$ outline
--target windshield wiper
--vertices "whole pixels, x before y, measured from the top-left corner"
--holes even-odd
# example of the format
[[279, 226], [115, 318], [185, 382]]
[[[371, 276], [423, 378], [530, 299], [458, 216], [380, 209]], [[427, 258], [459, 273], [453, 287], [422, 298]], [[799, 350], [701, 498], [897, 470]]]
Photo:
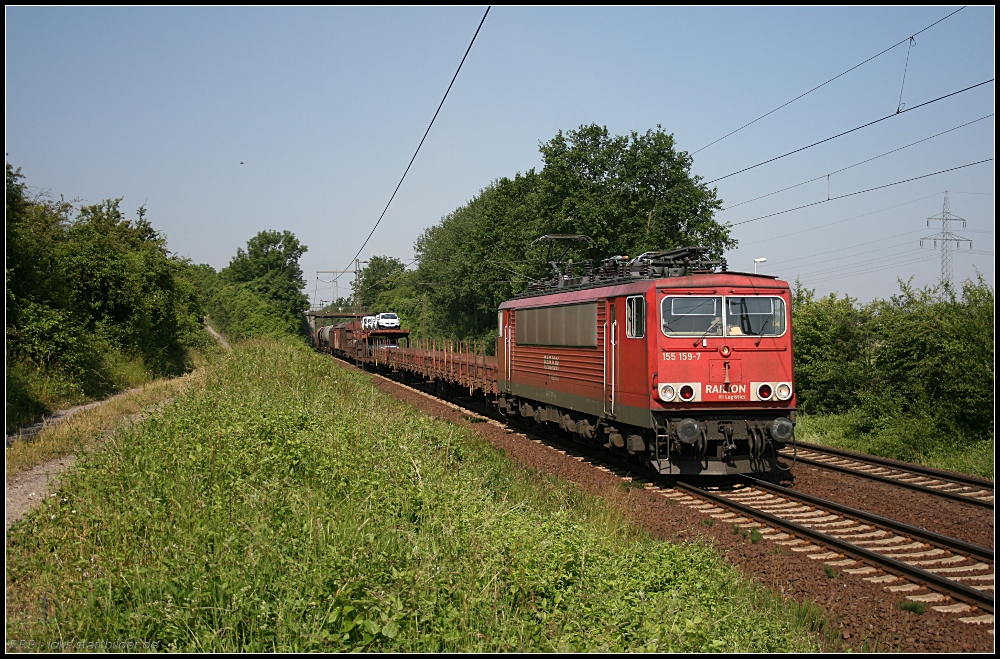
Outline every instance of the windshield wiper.
[[706, 330], [704, 334], [696, 340], [693, 344], [693, 346], [697, 346], [701, 341], [705, 339], [708, 335], [721, 321], [721, 317], [716, 317], [709, 326]]
[[758, 338], [755, 344], [755, 347], [759, 347], [763, 334], [764, 330], [771, 321], [770, 316], [762, 325], [760, 332], [758, 334]]

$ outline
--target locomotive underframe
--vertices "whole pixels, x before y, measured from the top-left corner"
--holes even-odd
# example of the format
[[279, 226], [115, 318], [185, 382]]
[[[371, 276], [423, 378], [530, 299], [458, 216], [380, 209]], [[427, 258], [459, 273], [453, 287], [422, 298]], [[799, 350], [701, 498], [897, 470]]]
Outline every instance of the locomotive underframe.
[[[510, 395], [500, 395], [495, 402], [502, 414], [531, 418], [540, 423], [557, 425], [563, 430], [610, 449], [626, 451], [663, 475], [734, 475], [776, 471], [782, 468], [778, 463], [777, 452], [789, 443], [775, 440], [770, 434], [770, 424], [780, 418], [787, 418], [794, 424], [796, 411], [757, 409], [716, 411], [697, 409], [662, 412], [650, 410], [646, 411], [648, 421], [641, 426], [625, 422], [621, 418], [589, 414]], [[684, 420], [693, 420], [698, 424], [699, 436], [693, 441], [685, 441], [678, 435], [678, 426]], [[633, 410], [628, 420], [637, 421]], [[794, 433], [789, 441], [794, 443]]]

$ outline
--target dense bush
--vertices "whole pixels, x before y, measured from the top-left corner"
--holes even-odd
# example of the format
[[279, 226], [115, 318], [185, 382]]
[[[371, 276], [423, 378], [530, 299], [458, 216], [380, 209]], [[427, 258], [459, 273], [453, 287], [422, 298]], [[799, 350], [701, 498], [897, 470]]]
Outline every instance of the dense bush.
[[8, 163], [6, 167], [6, 334], [7, 378], [6, 425], [8, 430], [49, 411], [55, 406], [100, 396], [158, 375], [178, 374], [187, 368], [187, 350], [206, 341], [200, 320], [202, 312], [189, 277], [189, 264], [168, 254], [165, 238], [152, 227], [141, 207], [135, 220], [126, 219], [120, 209], [121, 198], [75, 209], [66, 201], [31, 195], [20, 173]]
[[856, 410], [856, 432], [872, 433], [892, 426], [934, 429], [939, 432], [971, 439], [993, 437], [994, 371], [994, 290], [981, 279], [963, 282], [960, 293], [945, 287], [916, 289], [902, 282], [900, 295], [861, 306], [851, 298], [828, 297], [816, 299], [811, 292], [797, 285], [793, 308], [796, 379], [800, 407], [808, 413], [841, 413]]

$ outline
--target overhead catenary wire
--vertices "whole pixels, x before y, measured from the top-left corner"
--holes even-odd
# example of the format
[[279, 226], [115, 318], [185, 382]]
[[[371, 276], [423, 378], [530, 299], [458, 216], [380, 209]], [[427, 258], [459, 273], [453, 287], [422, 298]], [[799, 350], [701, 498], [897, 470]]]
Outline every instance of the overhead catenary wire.
[[821, 277], [821, 278], [809, 281], [810, 284], [817, 284], [829, 281], [844, 279], [860, 275], [870, 274], [876, 272], [893, 269], [897, 269], [901, 267], [923, 263], [937, 259], [936, 255], [929, 252], [926, 256], [913, 259], [909, 261], [884, 265], [863, 269], [851, 269], [841, 273]]
[[969, 167], [993, 161], [995, 158], [988, 158], [979, 161], [911, 178], [866, 189], [824, 199], [819, 201], [764, 215], [754, 218], [734, 223], [727, 225], [730, 227], [737, 226], [814, 206], [821, 204], [894, 186]]
[[976, 123], [990, 117], [994, 116], [994, 112], [980, 118], [905, 145], [866, 159], [853, 164], [796, 184], [734, 204], [730, 205], [718, 210], [721, 211], [729, 210], [758, 200], [820, 180], [853, 168], [891, 154], [933, 139], [959, 129]]
[[481, 29], [491, 8], [488, 6], [451, 81], [448, 86], [424, 134], [395, 189], [378, 219], [355, 256], [351, 260], [352, 262], [359, 257], [361, 253], [370, 240], [379, 225], [400, 188], [415, 160], [448, 96]]
[[[922, 233], [927, 230], [923, 228], [909, 231], [879, 239], [866, 240], [865, 242], [831, 250], [827, 250], [791, 259], [771, 261], [768, 263], [772, 267], [778, 265], [784, 267], [792, 263], [805, 260], [810, 260], [810, 265], [827, 262], [829, 261], [811, 261], [818, 257], [858, 248], [889, 240], [892, 240], [917, 233]], [[872, 253], [911, 244], [907, 242], [885, 247], [878, 248], [868, 251], [854, 253], [850, 256]]]
[[898, 103], [897, 106], [897, 114], [903, 109], [904, 105], [902, 101], [903, 93], [905, 86], [905, 81], [910, 54], [912, 50], [913, 45], [915, 45], [915, 35], [909, 38], [909, 42], [902, 80]]
[[994, 82], [994, 77], [981, 82], [941, 96], [919, 104], [885, 116], [848, 130], [807, 145], [768, 159], [720, 177], [708, 181], [703, 185], [708, 185], [717, 182], [795, 154], [857, 131], [904, 114], [976, 88]]
[[890, 210], [935, 197], [945, 193], [942, 191], [876, 210], [820, 225], [809, 227], [792, 232], [784, 232], [778, 235], [750, 242], [741, 243], [741, 246], [745, 246], [752, 245], [779, 239], [784, 239], [788, 237], [840, 224], [857, 219], [873, 215]]
[[887, 53], [963, 10], [965, 5], [940, 19], [876, 54], [803, 93], [749, 122], [696, 150], [690, 154], [694, 155], [729, 137], [795, 102], [847, 74]]

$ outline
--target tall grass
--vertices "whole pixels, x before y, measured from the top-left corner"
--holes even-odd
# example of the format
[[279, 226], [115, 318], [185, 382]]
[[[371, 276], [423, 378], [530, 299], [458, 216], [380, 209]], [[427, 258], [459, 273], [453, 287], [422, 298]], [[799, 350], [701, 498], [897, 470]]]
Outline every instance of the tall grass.
[[198, 374], [190, 374], [183, 377], [157, 380], [105, 401], [99, 406], [79, 413], [61, 422], [47, 426], [33, 436], [16, 439], [5, 450], [6, 478], [11, 477], [54, 458], [89, 450], [97, 447], [102, 439], [122, 423], [127, 423], [144, 409], [163, 402], [185, 387], [194, 385], [198, 380]]
[[49, 505], [10, 530], [8, 549], [8, 638], [34, 638], [43, 648], [49, 640], [156, 640], [162, 648], [188, 651], [357, 650], [418, 651], [595, 651], [599, 650], [764, 651], [814, 650], [818, 617], [745, 580], [706, 545], [657, 542], [629, 526], [618, 513], [572, 486], [533, 477], [467, 430], [433, 419], [380, 393], [364, 374], [347, 371], [297, 345], [262, 340], [240, 345], [205, 372], [204, 388], [188, 388], [160, 413], [116, 434], [105, 451], [86, 455]]

